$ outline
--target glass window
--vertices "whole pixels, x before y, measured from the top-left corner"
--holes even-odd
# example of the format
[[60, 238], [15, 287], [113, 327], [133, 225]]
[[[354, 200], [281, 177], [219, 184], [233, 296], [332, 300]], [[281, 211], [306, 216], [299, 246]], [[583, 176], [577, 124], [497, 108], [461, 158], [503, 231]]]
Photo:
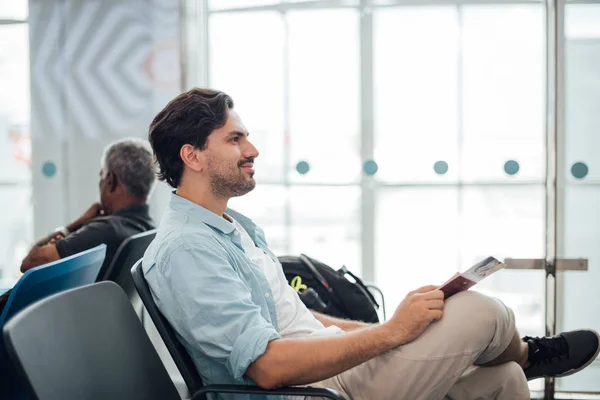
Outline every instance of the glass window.
[[459, 245], [458, 190], [454, 187], [431, 187], [423, 188], [388, 189], [379, 191], [377, 200], [374, 244], [376, 257], [375, 274], [376, 282], [385, 294], [388, 315], [392, 315], [397, 305], [408, 292], [424, 285], [442, 283], [459, 269]]
[[32, 221], [31, 162], [30, 111], [29, 65], [29, 37], [27, 24], [16, 24], [14, 25], [0, 25], [0, 97], [0, 204], [0, 225], [2, 229], [0, 236], [0, 287], [10, 287], [18, 277], [20, 262], [25, 255], [32, 240]]
[[[591, 299], [592, 293], [596, 293], [597, 284], [600, 280], [600, 247], [598, 243], [600, 236], [600, 213], [598, 205], [600, 201], [600, 187], [596, 185], [571, 185], [565, 190], [564, 205], [564, 214], [559, 229], [559, 257], [566, 258], [588, 258], [588, 270], [584, 272], [576, 271], [568, 271], [560, 273], [558, 284], [557, 324], [558, 331], [588, 328], [600, 331], [600, 303]], [[600, 365], [597, 361], [585, 370], [575, 375], [563, 378], [557, 381], [558, 390], [600, 392], [600, 384], [598, 378], [600, 371]]]
[[565, 49], [565, 131], [566, 139], [564, 144], [565, 162], [563, 172], [566, 179], [571, 182], [600, 183], [600, 161], [598, 157], [600, 149], [600, 86], [598, 75], [600, 64], [600, 5], [568, 5], [567, 10], [565, 28], [566, 32]]
[[361, 256], [360, 233], [360, 191], [358, 187], [291, 187], [290, 192], [291, 216], [291, 253], [296, 254], [305, 253], [322, 261], [336, 269], [345, 264], [352, 272], [361, 274], [360, 260]]
[[461, 190], [461, 263], [468, 266], [473, 264], [476, 260], [492, 255], [500, 259], [509, 258], [544, 258], [545, 246], [545, 187], [541, 184], [537, 186], [530, 186], [466, 187]]
[[[289, 113], [290, 122], [289, 143], [290, 158], [289, 176], [292, 181], [319, 183], [355, 182], [360, 176], [360, 107], [359, 96], [360, 86], [359, 63], [359, 16], [356, 10], [338, 10], [298, 11], [290, 12], [287, 19], [289, 32]], [[306, 175], [300, 175], [295, 170], [297, 162], [306, 161], [311, 168]]]
[[[434, 182], [457, 178], [457, 80], [458, 26], [456, 8], [452, 6], [442, 7], [409, 7], [377, 9], [374, 13], [374, 126], [375, 130], [374, 145], [374, 157], [379, 166], [376, 176], [379, 180], [397, 182], [405, 181]], [[437, 175], [433, 167], [437, 161], [447, 162], [448, 168], [446, 175]]]
[[0, 2], [0, 19], [5, 19], [20, 20], [22, 21], [27, 19], [28, 13], [28, 0], [8, 0]]
[[[466, 187], [461, 191], [460, 244], [460, 264], [459, 269], [464, 270], [484, 258], [491, 255], [501, 260], [508, 258], [544, 258], [545, 246], [545, 188], [542, 184], [538, 186], [508, 187]], [[522, 335], [542, 335], [544, 331], [544, 271], [535, 271], [504, 270], [477, 284], [477, 290], [499, 298], [515, 312], [518, 329]]]
[[210, 10], [221, 10], [233, 8], [245, 8], [259, 6], [272, 5], [277, 4], [283, 2], [280, 0], [208, 0], [208, 6]]
[[[558, 284], [557, 325], [558, 330], [570, 330], [585, 327], [600, 331], [600, 303], [590, 300], [590, 294], [595, 293], [597, 283], [600, 279], [600, 207], [600, 164], [598, 157], [600, 142], [598, 135], [600, 127], [600, 84], [597, 79], [600, 68], [600, 4], [567, 4], [565, 22], [565, 132], [558, 147], [560, 156], [563, 151], [565, 164], [559, 172], [565, 184], [559, 188], [558, 254], [562, 258], [588, 258], [588, 270], [584, 272], [576, 271], [560, 272]], [[577, 374], [557, 380], [558, 390], [600, 392], [600, 364], [597, 359], [592, 365]]]
[[504, 180], [507, 176], [504, 167], [506, 161], [513, 160], [519, 163], [519, 172], [509, 178], [513, 180], [543, 180], [545, 175], [545, 64], [544, 13], [542, 5], [482, 5], [464, 6], [462, 15], [463, 89], [463, 127], [462, 150], [463, 165], [462, 178], [468, 181]]
[[232, 198], [229, 203], [229, 207], [251, 219], [263, 229], [270, 249], [277, 255], [282, 255], [289, 252], [289, 243], [285, 226], [285, 218], [288, 201], [288, 192], [284, 186], [276, 185], [271, 185], [258, 183], [255, 189], [242, 197]]
[[[235, 107], [250, 134], [250, 139], [263, 155], [258, 157], [256, 177], [257, 181], [282, 181], [284, 174], [284, 138], [283, 43], [284, 37], [283, 24], [280, 14], [273, 12], [263, 12], [249, 13], [229, 13], [213, 15], [210, 20], [210, 87], [224, 91], [232, 96], [235, 103]], [[233, 30], [238, 33], [232, 34]]]

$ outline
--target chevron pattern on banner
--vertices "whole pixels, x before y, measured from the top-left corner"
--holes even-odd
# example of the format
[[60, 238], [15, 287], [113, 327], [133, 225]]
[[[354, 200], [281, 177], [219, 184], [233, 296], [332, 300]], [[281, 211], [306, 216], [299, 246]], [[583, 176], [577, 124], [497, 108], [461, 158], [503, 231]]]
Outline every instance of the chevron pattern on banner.
[[34, 135], [64, 139], [74, 136], [83, 136], [89, 138], [116, 137], [139, 134], [139, 129], [145, 130], [155, 113], [153, 99], [157, 90], [177, 93], [179, 81], [178, 37], [179, 33], [177, 0], [30, 0], [30, 31], [32, 110], [32, 131]]

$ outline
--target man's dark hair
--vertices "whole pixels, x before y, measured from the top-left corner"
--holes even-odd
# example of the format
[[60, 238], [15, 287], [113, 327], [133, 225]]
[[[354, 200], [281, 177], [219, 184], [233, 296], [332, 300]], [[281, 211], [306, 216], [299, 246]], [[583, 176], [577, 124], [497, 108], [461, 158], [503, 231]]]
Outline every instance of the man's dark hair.
[[180, 157], [180, 150], [185, 144], [189, 144], [201, 150], [205, 149], [208, 136], [216, 129], [223, 127], [227, 121], [229, 109], [235, 107], [232, 98], [228, 95], [219, 91], [201, 88], [195, 88], [181, 94], [167, 104], [163, 110], [159, 112], [150, 125], [148, 136], [159, 168], [158, 179], [165, 181], [174, 188], [179, 187], [184, 168], [184, 164]]

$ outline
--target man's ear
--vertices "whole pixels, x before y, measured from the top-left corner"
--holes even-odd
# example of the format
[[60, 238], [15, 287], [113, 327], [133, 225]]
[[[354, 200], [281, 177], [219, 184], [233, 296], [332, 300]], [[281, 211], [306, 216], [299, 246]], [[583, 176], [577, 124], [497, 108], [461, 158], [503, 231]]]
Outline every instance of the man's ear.
[[190, 144], [186, 144], [181, 147], [180, 152], [180, 156], [184, 164], [189, 168], [196, 172], [200, 172], [203, 170], [205, 162], [205, 153], [202, 151], [197, 151], [199, 150]]
[[106, 174], [105, 180], [110, 192], [114, 192], [116, 190], [118, 182], [117, 176], [111, 171], [108, 171]]

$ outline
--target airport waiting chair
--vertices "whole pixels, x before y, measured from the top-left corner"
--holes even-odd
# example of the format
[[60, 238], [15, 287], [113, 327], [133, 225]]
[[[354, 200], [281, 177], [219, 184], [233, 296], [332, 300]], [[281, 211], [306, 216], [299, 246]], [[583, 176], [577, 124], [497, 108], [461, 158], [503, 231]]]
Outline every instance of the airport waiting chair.
[[31, 305], [9, 321], [4, 328], [3, 333], [7, 351], [33, 398], [48, 400], [81, 399], [95, 400], [116, 399], [141, 400], [180, 400], [176, 389], [123, 290], [115, 282], [100, 282], [59, 293]]
[[94, 282], [104, 260], [106, 252], [106, 245], [102, 244], [96, 247], [44, 265], [33, 268], [25, 272], [13, 288], [5, 307], [0, 317], [0, 328], [10, 318], [22, 309], [36, 301], [58, 292]]
[[144, 254], [147, 248], [156, 236], [156, 229], [134, 235], [126, 239], [118, 248], [112, 261], [109, 265], [102, 267], [95, 282], [110, 280], [116, 283], [124, 290], [137, 313], [139, 317], [142, 312], [142, 305], [133, 283], [130, 271], [132, 267]]
[[299, 396], [327, 398], [337, 400], [344, 400], [344, 398], [334, 390], [308, 387], [288, 387], [272, 390], [266, 390], [258, 387], [245, 385], [209, 385], [205, 386], [191, 358], [177, 337], [175, 332], [169, 323], [160, 312], [153, 299], [150, 290], [143, 273], [141, 259], [133, 267], [131, 271], [134, 284], [146, 309], [157, 329], [182, 376], [188, 388], [189, 392], [194, 394], [194, 399], [205, 399], [207, 393], [226, 393]]
[[[106, 245], [102, 244], [86, 251], [40, 266], [31, 269], [25, 272], [13, 288], [0, 317], [0, 329], [15, 316], [26, 307], [44, 298], [59, 292], [94, 282], [105, 258]], [[16, 379], [13, 366], [7, 357], [3, 341], [0, 339], [0, 398], [21, 398], [23, 390], [21, 383]]]

